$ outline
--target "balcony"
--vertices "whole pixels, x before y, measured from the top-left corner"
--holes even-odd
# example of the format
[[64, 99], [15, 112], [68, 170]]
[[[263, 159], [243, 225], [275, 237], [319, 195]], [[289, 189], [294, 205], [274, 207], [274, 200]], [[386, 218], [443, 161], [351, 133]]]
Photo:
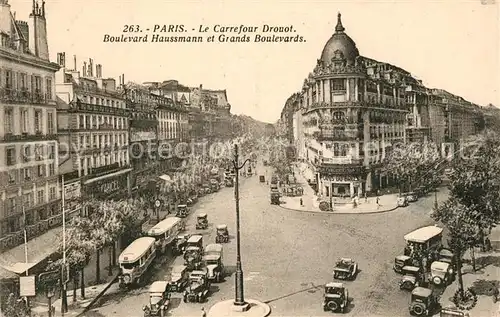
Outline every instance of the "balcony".
[[324, 141], [351, 141], [363, 139], [363, 135], [362, 132], [326, 132], [322, 131], [324, 132], [317, 132], [313, 133], [313, 137], [319, 142]]
[[3, 141], [8, 142], [16, 142], [20, 141], [24, 142], [39, 141], [46, 141], [57, 140], [57, 135], [55, 134], [44, 134], [40, 133], [32, 134], [24, 133], [20, 134], [6, 133], [3, 138]]
[[156, 119], [148, 118], [131, 118], [130, 123], [130, 127], [136, 129], [147, 129], [156, 127], [158, 125], [158, 121]]
[[119, 163], [114, 163], [112, 164], [95, 168], [92, 168], [90, 172], [87, 176], [88, 178], [92, 178], [107, 174], [109, 174], [126, 168], [129, 166], [122, 166], [121, 167]]
[[332, 165], [362, 165], [363, 163], [363, 159], [358, 159], [350, 157], [329, 157], [331, 158], [322, 157], [319, 162], [320, 164], [325, 166]]
[[107, 106], [91, 104], [79, 101], [75, 103], [72, 103], [71, 106], [70, 111], [78, 112], [79, 111], [95, 113], [112, 115], [121, 116], [128, 116], [128, 113], [126, 109]]
[[19, 104], [47, 104], [51, 101], [53, 101], [52, 98], [48, 98], [47, 94], [42, 93], [38, 90], [35, 90], [35, 92], [32, 92], [27, 89], [19, 89], [7, 88], [3, 87], [5, 88], [0, 88], [0, 102], [6, 103]]

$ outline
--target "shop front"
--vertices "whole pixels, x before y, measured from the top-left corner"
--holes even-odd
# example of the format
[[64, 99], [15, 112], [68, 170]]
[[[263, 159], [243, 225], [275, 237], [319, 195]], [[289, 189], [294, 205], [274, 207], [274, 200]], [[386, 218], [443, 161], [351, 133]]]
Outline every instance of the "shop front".
[[127, 168], [116, 172], [101, 176], [93, 178], [88, 179], [82, 182], [82, 187], [83, 197], [86, 198], [106, 199], [113, 198], [128, 197], [129, 190], [130, 186], [130, 174], [131, 168]]
[[339, 165], [337, 166], [332, 165], [328, 166], [319, 166], [319, 188], [321, 194], [327, 197], [338, 197], [345, 198], [363, 195], [366, 181], [366, 171], [364, 167], [359, 165], [353, 166]]

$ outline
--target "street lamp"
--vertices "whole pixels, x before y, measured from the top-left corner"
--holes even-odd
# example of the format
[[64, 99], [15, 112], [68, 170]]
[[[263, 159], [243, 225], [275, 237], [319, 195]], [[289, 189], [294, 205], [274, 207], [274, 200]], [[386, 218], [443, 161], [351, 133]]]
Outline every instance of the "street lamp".
[[243, 277], [243, 273], [241, 263], [240, 235], [240, 228], [239, 205], [239, 170], [242, 169], [249, 160], [250, 159], [246, 159], [241, 166], [238, 166], [239, 160], [238, 146], [237, 143], [234, 147], [235, 150], [234, 155], [233, 166], [236, 172], [235, 191], [236, 215], [236, 233], [237, 255], [236, 263], [235, 286], [235, 297], [234, 306], [241, 308], [241, 311], [246, 311], [249, 307], [248, 303], [245, 302], [244, 297]]

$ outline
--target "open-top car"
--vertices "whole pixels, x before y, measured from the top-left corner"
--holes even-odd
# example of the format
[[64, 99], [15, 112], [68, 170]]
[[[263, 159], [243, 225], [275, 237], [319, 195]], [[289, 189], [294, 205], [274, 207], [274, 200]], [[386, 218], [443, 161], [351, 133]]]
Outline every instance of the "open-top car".
[[325, 290], [323, 307], [324, 311], [328, 311], [335, 312], [339, 311], [343, 313], [347, 307], [349, 301], [348, 290], [344, 287], [343, 283], [337, 283], [333, 282], [325, 285]]
[[403, 275], [399, 283], [399, 286], [401, 290], [406, 290], [411, 291], [416, 287], [418, 287], [421, 281], [422, 275], [420, 268], [415, 266], [405, 266], [402, 270]]
[[334, 268], [333, 274], [333, 278], [342, 280], [355, 279], [358, 270], [358, 266], [356, 262], [349, 258], [340, 258], [342, 259], [338, 260]]
[[412, 316], [431, 316], [435, 310], [439, 308], [439, 302], [437, 297], [430, 289], [422, 287], [417, 287], [412, 291], [411, 298], [411, 302], [409, 306], [409, 311]]
[[183, 302], [196, 302], [200, 303], [205, 301], [208, 295], [210, 287], [210, 283], [207, 277], [207, 270], [197, 270], [192, 272], [189, 276], [189, 282], [183, 296]]
[[410, 256], [404, 255], [399, 255], [395, 257], [394, 264], [393, 268], [396, 273], [403, 273], [403, 267], [412, 265], [412, 259]]
[[150, 285], [149, 292], [149, 304], [144, 306], [143, 305], [144, 317], [157, 316], [164, 317], [168, 308], [170, 301], [170, 295], [169, 282], [163, 281], [157, 281]]
[[448, 285], [453, 282], [455, 277], [455, 273], [450, 264], [444, 262], [436, 261], [431, 264], [430, 273], [430, 279], [435, 286], [443, 287]]
[[184, 263], [188, 268], [190, 270], [196, 270], [200, 268], [202, 264], [202, 250], [198, 247], [192, 246], [188, 246], [190, 247], [187, 247], [184, 253], [184, 257], [185, 263]]
[[208, 217], [206, 213], [199, 213], [197, 216], [196, 229], [207, 229], [208, 227]]
[[215, 243], [228, 243], [229, 241], [229, 237], [228, 228], [226, 224], [221, 224], [216, 226], [216, 234]]
[[182, 205], [178, 205], [177, 208], [176, 217], [183, 218], [187, 217], [188, 213], [188, 206], [184, 204]]
[[180, 234], [175, 238], [173, 243], [172, 246], [172, 250], [175, 255], [183, 254], [185, 250], [187, 243], [187, 242], [190, 237], [190, 235], [188, 234]]
[[172, 267], [172, 270], [170, 276], [170, 288], [171, 292], [181, 292], [184, 288], [186, 285], [188, 281], [189, 273], [187, 267], [183, 265], [177, 265]]

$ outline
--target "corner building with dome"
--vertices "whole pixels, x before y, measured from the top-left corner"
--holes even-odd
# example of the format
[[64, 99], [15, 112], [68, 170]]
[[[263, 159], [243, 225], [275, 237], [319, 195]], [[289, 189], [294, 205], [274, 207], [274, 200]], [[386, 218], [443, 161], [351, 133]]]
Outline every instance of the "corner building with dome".
[[[339, 12], [335, 32], [327, 42], [314, 69], [305, 80], [295, 106], [287, 105], [294, 109], [301, 120], [290, 120], [295, 125], [300, 122], [300, 135], [295, 134], [298, 156], [309, 164], [313, 172], [319, 195], [326, 197], [345, 197], [360, 196], [393, 185], [392, 176], [383, 172], [382, 160], [389, 155], [393, 144], [430, 139], [437, 143], [449, 141], [449, 137], [463, 137], [457, 134], [476, 134], [476, 106], [465, 101], [460, 106], [462, 110], [451, 113], [451, 105], [445, 105], [443, 94], [449, 94], [448, 100], [462, 99], [441, 90], [430, 90], [426, 88], [408, 72], [398, 67], [361, 56], [354, 41], [346, 34]], [[452, 127], [470, 119], [471, 126], [452, 135]], [[438, 129], [432, 129], [432, 123], [443, 127]], [[442, 120], [442, 125], [436, 124], [436, 120]]]

